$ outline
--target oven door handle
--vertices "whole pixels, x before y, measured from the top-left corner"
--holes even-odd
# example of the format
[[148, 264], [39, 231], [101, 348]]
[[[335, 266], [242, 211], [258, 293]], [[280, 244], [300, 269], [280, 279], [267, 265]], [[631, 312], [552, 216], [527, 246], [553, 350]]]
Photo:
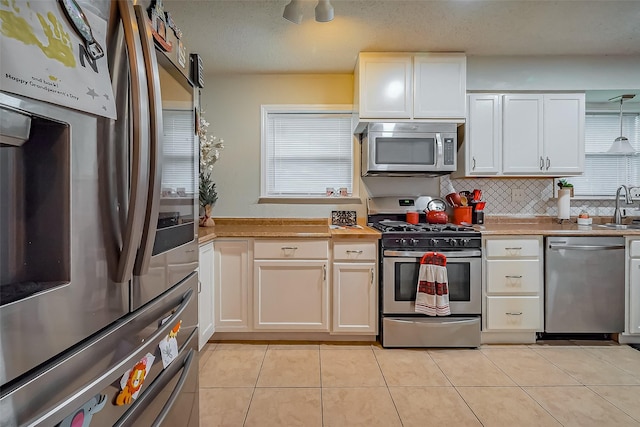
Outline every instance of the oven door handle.
[[395, 318], [391, 319], [395, 322], [402, 323], [409, 323], [414, 324], [419, 326], [421, 325], [425, 325], [429, 327], [440, 327], [449, 325], [454, 324], [461, 324], [474, 323], [479, 322], [477, 318], [472, 319], [454, 320], [447, 319], [443, 317], [438, 317], [439, 322], [423, 322], [412, 320], [403, 320]]
[[[427, 251], [422, 252], [418, 251], [407, 251], [383, 250], [383, 256], [391, 257], [412, 258], [421, 258]], [[481, 250], [477, 249], [478, 250], [451, 251], [453, 252], [437, 252], [449, 258], [462, 258], [481, 257]]]

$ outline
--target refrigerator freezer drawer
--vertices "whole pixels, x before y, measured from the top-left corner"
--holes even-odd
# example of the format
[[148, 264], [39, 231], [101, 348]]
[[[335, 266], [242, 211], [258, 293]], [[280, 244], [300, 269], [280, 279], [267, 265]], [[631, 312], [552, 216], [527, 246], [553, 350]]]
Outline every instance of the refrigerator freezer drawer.
[[480, 327], [480, 316], [476, 317], [442, 317], [438, 318], [424, 317], [384, 317], [382, 328], [382, 347], [479, 347], [481, 338]]
[[[185, 280], [146, 306], [113, 324], [78, 347], [71, 350], [27, 377], [3, 390], [0, 400], [3, 420], [8, 419], [9, 425], [50, 426], [56, 425], [67, 417], [74, 414], [94, 398], [101, 400], [106, 395], [106, 404], [96, 416], [95, 425], [114, 425], [136, 401], [122, 406], [113, 405], [120, 390], [120, 379], [149, 352], [156, 357], [143, 383], [138, 400], [142, 397], [147, 389], [159, 378], [168, 379], [162, 363], [159, 345], [176, 327], [181, 320], [180, 329], [176, 336], [180, 353], [178, 357], [167, 369], [179, 364], [190, 348], [197, 348], [197, 276], [195, 272]], [[190, 376], [197, 375], [197, 354], [195, 354], [195, 366], [191, 363]], [[182, 390], [194, 389], [190, 379]], [[179, 374], [171, 377], [170, 381], [178, 381]]]

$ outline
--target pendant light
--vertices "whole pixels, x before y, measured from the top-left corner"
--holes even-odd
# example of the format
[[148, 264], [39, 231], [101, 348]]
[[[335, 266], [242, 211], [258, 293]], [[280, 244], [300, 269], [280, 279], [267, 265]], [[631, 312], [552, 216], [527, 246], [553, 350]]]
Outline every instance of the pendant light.
[[[302, 0], [291, 0], [289, 4], [286, 5], [283, 14], [284, 18], [294, 23], [299, 24], [302, 22], [303, 17]], [[315, 9], [315, 20], [318, 22], [328, 22], [334, 20], [334, 9], [329, 0], [319, 0]]]
[[624, 136], [622, 131], [623, 123], [623, 115], [622, 111], [623, 103], [625, 99], [631, 99], [635, 97], [635, 94], [625, 94], [618, 97], [611, 98], [609, 101], [615, 101], [620, 100], [620, 136], [616, 138], [607, 152], [617, 154], [631, 154], [635, 153], [635, 151], [628, 139]]

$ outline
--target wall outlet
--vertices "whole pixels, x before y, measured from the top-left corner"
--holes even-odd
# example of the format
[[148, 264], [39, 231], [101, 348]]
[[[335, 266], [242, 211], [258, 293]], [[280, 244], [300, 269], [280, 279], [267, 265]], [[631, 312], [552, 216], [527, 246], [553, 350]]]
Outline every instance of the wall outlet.
[[633, 200], [640, 200], [640, 187], [633, 187], [629, 189], [630, 194], [630, 198]]
[[512, 189], [511, 192], [511, 201], [514, 202], [520, 202], [525, 201], [526, 197], [526, 191], [523, 189]]

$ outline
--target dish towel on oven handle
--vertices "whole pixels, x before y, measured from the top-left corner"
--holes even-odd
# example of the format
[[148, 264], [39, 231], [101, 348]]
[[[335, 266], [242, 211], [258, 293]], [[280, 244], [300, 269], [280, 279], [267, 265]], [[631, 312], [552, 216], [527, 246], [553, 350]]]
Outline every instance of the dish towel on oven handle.
[[431, 316], [446, 316], [451, 314], [449, 302], [448, 282], [446, 264], [446, 256], [436, 252], [428, 252], [421, 258], [418, 279], [415, 307], [415, 312], [421, 313]]

